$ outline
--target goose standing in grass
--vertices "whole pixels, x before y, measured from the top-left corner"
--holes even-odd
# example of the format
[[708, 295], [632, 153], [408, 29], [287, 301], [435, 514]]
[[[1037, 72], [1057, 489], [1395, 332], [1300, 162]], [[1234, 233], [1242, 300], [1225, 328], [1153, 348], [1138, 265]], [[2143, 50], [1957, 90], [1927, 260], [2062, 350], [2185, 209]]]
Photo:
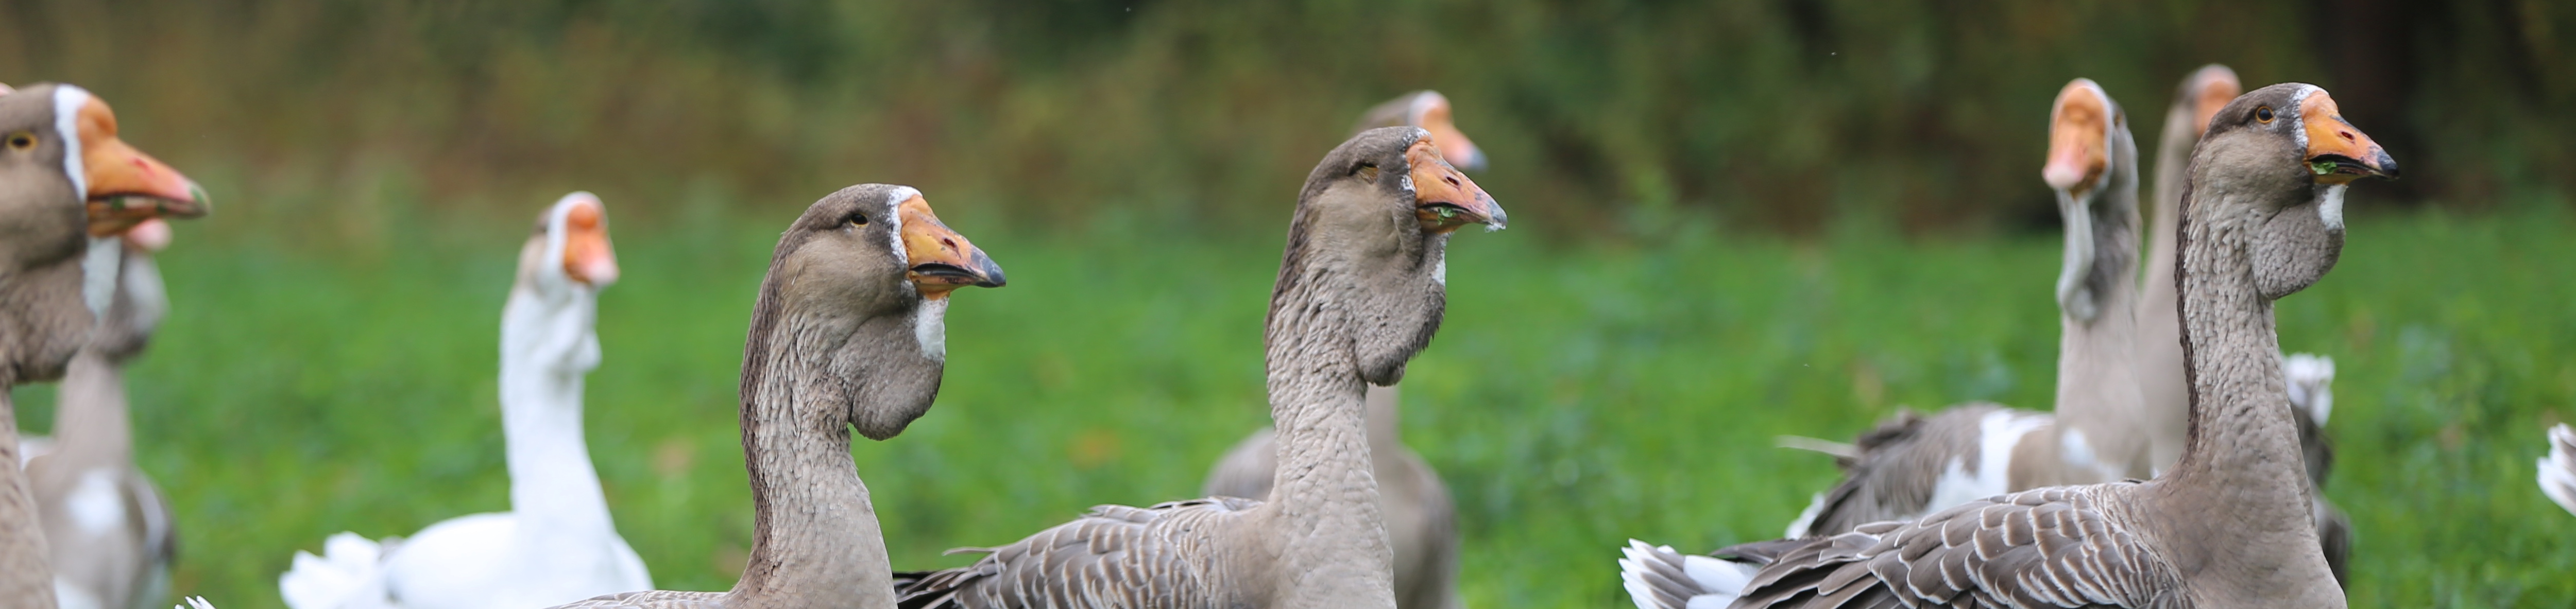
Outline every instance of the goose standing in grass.
[[902, 607], [1205, 607], [1394, 608], [1392, 553], [1383, 527], [1363, 401], [1369, 384], [1392, 385], [1436, 331], [1445, 307], [1444, 250], [1454, 230], [1473, 223], [1500, 230], [1507, 220], [1500, 206], [1441, 157], [1427, 130], [1393, 126], [1365, 131], [1335, 148], [1311, 172], [1298, 198], [1266, 321], [1267, 388], [1278, 436], [1275, 479], [1269, 501], [1219, 497], [1170, 502], [1146, 508], [1105, 505], [1072, 522], [993, 549], [973, 565], [925, 574], [903, 574]]
[[940, 222], [918, 190], [869, 183], [843, 189], [811, 205], [782, 236], [760, 289], [747, 336], [740, 385], [742, 435], [755, 505], [754, 541], [743, 577], [730, 592], [643, 591], [609, 595], [572, 603], [564, 607], [657, 609], [716, 608], [895, 607], [894, 592], [880, 526], [851, 454], [851, 430], [876, 441], [893, 437], [933, 405], [945, 366], [944, 315], [953, 291], [964, 286], [1001, 287], [1006, 277], [990, 257]]
[[463, 516], [436, 523], [407, 539], [376, 543], [344, 531], [327, 540], [323, 557], [297, 551], [292, 568], [278, 578], [281, 595], [293, 609], [400, 607], [412, 609], [538, 608], [609, 593], [652, 588], [645, 564], [616, 532], [582, 432], [584, 376], [599, 364], [600, 353], [594, 330], [598, 291], [613, 283], [618, 274], [601, 201], [587, 192], [575, 192], [546, 209], [522, 250], [516, 277], [503, 311], [499, 385], [513, 511]]
[[[1408, 609], [1453, 609], [1464, 606], [1456, 591], [1458, 548], [1454, 501], [1435, 469], [1401, 441], [1400, 393], [1397, 386], [1369, 386], [1364, 407], [1374, 475], [1378, 483], [1380, 509], [1393, 553], [1397, 606]], [[1470, 171], [1482, 170], [1485, 157], [1452, 122], [1449, 101], [1438, 92], [1425, 90], [1400, 96], [1365, 113], [1356, 131], [1395, 126], [1423, 127], [1450, 165]], [[1266, 500], [1275, 477], [1275, 431], [1264, 427], [1230, 449], [1212, 469], [1201, 490], [1204, 495]]]
[[[2236, 74], [2225, 65], [2211, 64], [2194, 71], [2177, 86], [2158, 145], [2153, 228], [2150, 240], [2150, 261], [2136, 315], [2139, 323], [2136, 363], [2143, 406], [2140, 428], [2151, 442], [2152, 464], [2159, 472], [2179, 460], [2188, 408], [2188, 384], [2184, 375], [2174, 276], [2179, 203], [2187, 180], [2184, 170], [2192, 150], [2217, 110], [2239, 95], [2242, 89]], [[2351, 532], [2349, 519], [2321, 494], [2331, 465], [2331, 447], [2323, 429], [2331, 409], [2332, 359], [2305, 353], [2284, 355], [2284, 371], [2316, 500], [2315, 520], [2326, 557], [2340, 581], [2346, 581]]]
[[2151, 481], [2041, 488], [1974, 501], [1917, 520], [1872, 523], [1839, 535], [1741, 544], [1702, 558], [1631, 540], [1620, 563], [1627, 589], [1641, 609], [1705, 606], [1772, 607], [1889, 607], [1931, 605], [1970, 607], [2343, 607], [2346, 600], [2319, 548], [2308, 481], [2275, 336], [2274, 302], [2316, 282], [2334, 266], [2344, 240], [2342, 200], [2351, 181], [2370, 176], [2396, 177], [2397, 163], [2342, 116], [2329, 94], [2316, 86], [2292, 83], [2260, 88], [2222, 107], [2192, 157], [2180, 228], [2180, 310], [2192, 393], [2186, 447], [2178, 465]]
[[90, 342], [95, 320], [104, 315], [112, 292], [114, 266], [99, 264], [91, 252], [122, 247], [110, 237], [156, 217], [192, 217], [205, 213], [204, 192], [177, 171], [121, 141], [112, 109], [87, 91], [72, 85], [41, 84], [0, 94], [0, 609], [50, 609], [57, 606], [50, 554], [18, 450], [16, 420], [8, 389], [18, 384], [59, 378], [76, 353]]
[[1790, 538], [1839, 533], [1869, 522], [1914, 518], [1973, 499], [2044, 486], [2099, 483], [2150, 475], [2147, 437], [2135, 431], [2145, 423], [2131, 359], [2135, 329], [2132, 307], [2138, 234], [2136, 149], [2120, 107], [2093, 80], [2078, 78], [2063, 87], [2051, 109], [2050, 146], [2042, 178], [2057, 194], [2066, 232], [2062, 269], [2055, 283], [2061, 330], [2055, 414], [2025, 411], [1989, 404], [1965, 405], [1924, 417], [1906, 413], [1864, 435], [1839, 460], [1847, 471], [1845, 480], [1818, 498], [1784, 534]]
[[2549, 455], [2537, 462], [2539, 485], [2548, 497], [2572, 514], [2576, 514], [2576, 429], [2566, 424], [2558, 424], [2548, 431], [2550, 450]]
[[108, 304], [87, 345], [69, 363], [59, 388], [54, 435], [38, 444], [24, 437], [26, 472], [50, 550], [57, 601], [64, 607], [153, 609], [167, 600], [176, 539], [171, 508], [148, 475], [134, 464], [132, 431], [123, 379], [123, 363], [140, 354], [167, 308], [163, 285], [150, 254], [168, 245], [172, 233], [167, 222], [152, 218], [112, 239], [94, 241], [89, 274], [112, 285]]

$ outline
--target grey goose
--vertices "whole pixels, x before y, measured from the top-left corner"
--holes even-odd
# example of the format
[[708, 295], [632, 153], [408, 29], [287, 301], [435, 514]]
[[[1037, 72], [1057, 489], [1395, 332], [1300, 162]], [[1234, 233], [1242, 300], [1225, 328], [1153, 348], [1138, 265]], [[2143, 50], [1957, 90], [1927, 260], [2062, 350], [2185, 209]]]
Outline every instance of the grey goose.
[[109, 238], [156, 217], [193, 217], [206, 211], [204, 192], [175, 170], [120, 140], [113, 110], [90, 92], [72, 85], [40, 84], [0, 94], [0, 609], [48, 609], [56, 606], [54, 573], [37, 506], [20, 467], [15, 411], [6, 391], [16, 384], [60, 379], [73, 356], [89, 343], [96, 319], [104, 313], [114, 285], [110, 268], [91, 263], [92, 251], [122, 247]]
[[1700, 558], [1631, 540], [1621, 564], [1640, 607], [1896, 607], [1929, 604], [1969, 607], [2342, 607], [2346, 601], [2319, 549], [2307, 479], [2277, 348], [2272, 303], [2322, 279], [2338, 259], [2344, 236], [2343, 198], [2352, 180], [2398, 174], [2397, 162], [2347, 121], [2324, 89], [2295, 83], [2268, 86], [2238, 97], [2218, 111], [2192, 156], [2180, 227], [2178, 279], [2191, 397], [2186, 448], [2176, 466], [2153, 480], [2042, 488], [1973, 501], [1915, 520], [1872, 523], [1838, 535], [1737, 545]]
[[989, 256], [938, 220], [919, 191], [901, 186], [866, 184], [844, 188], [813, 203], [780, 237], [754, 306], [741, 369], [740, 414], [746, 464], [755, 502], [754, 541], [743, 577], [727, 592], [642, 591], [613, 594], [560, 606], [570, 608], [723, 608], [894, 607], [894, 592], [880, 525], [850, 452], [852, 431], [875, 441], [894, 437], [931, 407], [943, 375], [946, 349], [944, 317], [953, 291], [966, 286], [1001, 287], [1007, 279]]
[[2131, 360], [2135, 330], [2132, 308], [2138, 233], [2136, 149], [2120, 106], [2095, 82], [2080, 77], [2064, 85], [2051, 107], [2049, 149], [2041, 178], [2056, 193], [2066, 233], [2062, 265], [2055, 284], [2061, 330], [2054, 414], [2026, 411], [1990, 404], [1970, 404], [1926, 416], [1904, 413], [1862, 435], [1838, 461], [1847, 472], [1844, 480], [1818, 498], [1783, 535], [1793, 537], [1839, 533], [1868, 522], [1914, 518], [1966, 501], [2027, 488], [2108, 482], [2149, 475], [2147, 437], [2134, 431], [2145, 424]]
[[1219, 496], [1144, 507], [1101, 505], [1083, 517], [1005, 546], [980, 549], [986, 556], [962, 568], [902, 575], [902, 607], [1187, 607], [1394, 608], [1392, 553], [1383, 526], [1364, 404], [1367, 385], [1393, 385], [1438, 328], [1445, 304], [1445, 248], [1454, 230], [1473, 223], [1499, 230], [1507, 221], [1501, 206], [1442, 158], [1427, 130], [1390, 126], [1363, 132], [1336, 147], [1312, 170], [1297, 198], [1266, 321], [1267, 386], [1277, 437], [1275, 480], [1268, 501]]
[[[1399, 387], [1370, 385], [1364, 407], [1374, 475], [1378, 483], [1380, 510], [1393, 553], [1394, 583], [1398, 607], [1408, 609], [1452, 609], [1464, 606], [1456, 591], [1459, 549], [1454, 502], [1438, 472], [1402, 441]], [[1474, 172], [1484, 167], [1485, 157], [1454, 124], [1449, 100], [1434, 90], [1409, 93], [1374, 107], [1362, 117], [1357, 132], [1380, 127], [1407, 126], [1426, 129], [1446, 161], [1459, 168]], [[1210, 472], [1200, 491], [1204, 495], [1266, 500], [1275, 475], [1275, 430], [1263, 427], [1227, 451]]]

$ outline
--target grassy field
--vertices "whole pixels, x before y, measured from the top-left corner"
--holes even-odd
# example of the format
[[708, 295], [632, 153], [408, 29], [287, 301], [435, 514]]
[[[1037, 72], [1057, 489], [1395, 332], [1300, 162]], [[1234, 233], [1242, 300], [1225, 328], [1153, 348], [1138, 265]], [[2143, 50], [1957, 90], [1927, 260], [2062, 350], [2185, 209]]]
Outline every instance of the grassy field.
[[[1776, 433], [1845, 438], [1900, 405], [1931, 407], [1977, 398], [2045, 408], [2053, 385], [2055, 236], [1907, 239], [1864, 226], [1791, 242], [1684, 223], [1659, 237], [1584, 246], [1553, 245], [1539, 222], [1501, 233], [1464, 235], [1452, 245], [1450, 318], [1406, 381], [1406, 437], [1451, 483], [1467, 539], [1463, 583], [1475, 607], [1624, 607], [1612, 558], [1628, 536], [1700, 549], [1773, 535], [1835, 473], [1825, 458], [1769, 447]], [[321, 257], [302, 247], [242, 237], [183, 239], [163, 264], [176, 310], [132, 378], [141, 462], [167, 489], [185, 527], [176, 589], [237, 609], [279, 606], [274, 581], [296, 549], [316, 550], [330, 532], [401, 535], [442, 518], [507, 507], [494, 378], [498, 312], [523, 224], [397, 231], [363, 252]], [[949, 319], [950, 367], [939, 405], [901, 437], [856, 448], [858, 467], [877, 494], [897, 566], [925, 569], [965, 563], [942, 548], [1003, 543], [1106, 502], [1138, 504], [1192, 496], [1207, 465], [1241, 435], [1263, 423], [1259, 320], [1279, 249], [1277, 234], [1219, 235], [1115, 221], [1048, 232], [992, 229], [993, 217], [949, 217], [1010, 270], [1010, 288], [961, 292]], [[2283, 346], [2338, 358], [2337, 408], [2330, 427], [2341, 451], [2329, 492], [2357, 525], [2355, 606], [2565, 607], [2576, 591], [2576, 519], [2548, 503], [2531, 484], [2543, 424], [2570, 418], [2576, 395], [2576, 219], [2546, 211], [2475, 217], [2387, 214], [2357, 218], [2342, 264], [2325, 282], [2280, 304]], [[589, 439], [621, 528], [666, 589], [724, 589], [743, 565], [752, 513], [739, 452], [733, 386], [751, 292], [783, 216], [662, 223], [619, 233], [624, 279], [601, 299], [605, 364], [590, 378]], [[18, 395], [30, 428], [50, 426], [50, 390], [34, 386]]]

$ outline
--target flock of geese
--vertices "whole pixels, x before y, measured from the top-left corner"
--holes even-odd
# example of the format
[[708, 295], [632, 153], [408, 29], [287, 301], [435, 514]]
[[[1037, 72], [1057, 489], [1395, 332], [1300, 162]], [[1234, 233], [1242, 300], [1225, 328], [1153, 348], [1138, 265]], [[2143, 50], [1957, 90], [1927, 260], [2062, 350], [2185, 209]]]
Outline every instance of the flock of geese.
[[[945, 309], [961, 288], [1005, 286], [1001, 266], [936, 216], [922, 191], [883, 183], [848, 186], [813, 203], [783, 231], [755, 299], [740, 370], [740, 424], [755, 509], [754, 543], [740, 581], [727, 592], [655, 591], [647, 567], [616, 531], [582, 435], [584, 378], [603, 358], [594, 331], [597, 298], [619, 275], [602, 200], [576, 192], [545, 208], [526, 242], [501, 319], [500, 399], [510, 481], [510, 512], [458, 516], [397, 539], [341, 533], [294, 557], [278, 588], [294, 609], [558, 607], [1354, 607], [1455, 608], [1459, 550], [1454, 507], [1438, 474], [1398, 438], [1397, 383], [1443, 319], [1447, 243], [1463, 227], [1504, 228], [1505, 210], [1461, 170], [1481, 170], [1485, 157], [1454, 125], [1448, 99], [1424, 90], [1381, 105], [1314, 167], [1298, 194], [1263, 333], [1272, 428], [1254, 432], [1213, 467], [1203, 497], [1140, 507], [1108, 505], [940, 572], [896, 571], [851, 452], [852, 435], [889, 440], [932, 407], [946, 358]], [[1640, 609], [1739, 607], [2052, 607], [2341, 606], [2348, 524], [2318, 493], [2331, 455], [2320, 432], [2331, 410], [2332, 360], [2279, 353], [2271, 306], [2325, 276], [2343, 247], [2343, 195], [2355, 180], [2398, 175], [2396, 160], [2344, 119], [2326, 90], [2292, 82], [2243, 92], [2232, 71], [2212, 65], [2185, 78], [2165, 119], [2142, 284], [2138, 154], [2123, 109], [2092, 80], [2071, 81], [2054, 100], [2044, 181], [2056, 192], [2068, 236], [2056, 290], [2062, 334], [2056, 402], [2049, 413], [1974, 402], [1927, 414], [1904, 412], [1846, 443], [1787, 437], [1785, 444], [1831, 453], [1847, 473], [1778, 538], [1691, 555], [1632, 539], [1617, 562], [1624, 586]], [[0, 392], [0, 456], [24, 465], [0, 468], [0, 608], [149, 608], [166, 599], [174, 550], [171, 508], [135, 464], [119, 367], [142, 350], [167, 305], [152, 257], [170, 242], [168, 221], [206, 214], [207, 195], [179, 172], [122, 142], [107, 103], [75, 85], [41, 84], [0, 94], [0, 386], [61, 380], [54, 438], [19, 437], [5, 390]], [[2576, 513], [2576, 430], [2558, 425], [2539, 467], [2544, 492]]]

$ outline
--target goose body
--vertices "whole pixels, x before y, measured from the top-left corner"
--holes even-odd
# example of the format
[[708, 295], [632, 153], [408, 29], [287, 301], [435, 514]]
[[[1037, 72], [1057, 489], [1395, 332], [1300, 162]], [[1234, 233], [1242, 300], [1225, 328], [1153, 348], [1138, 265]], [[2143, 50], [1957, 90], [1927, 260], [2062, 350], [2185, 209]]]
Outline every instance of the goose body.
[[873, 440], [893, 438], [933, 404], [945, 366], [944, 314], [952, 291], [964, 286], [1000, 287], [1006, 279], [990, 257], [939, 221], [917, 189], [867, 183], [842, 189], [812, 204], [781, 236], [758, 296], [744, 350], [740, 398], [743, 441], [755, 505], [753, 548], [742, 579], [728, 592], [641, 591], [612, 594], [563, 605], [567, 607], [656, 609], [723, 608], [895, 607], [894, 592], [880, 527], [850, 452], [852, 429]]
[[2049, 160], [2042, 177], [2057, 193], [2066, 227], [2064, 262], [2056, 286], [2062, 325], [2055, 413], [2015, 410], [1995, 405], [1968, 405], [1923, 417], [1904, 412], [1858, 439], [1854, 453], [1842, 456], [1846, 479], [1823, 495], [1784, 534], [1789, 537], [1834, 534], [1869, 522], [1917, 518], [1965, 501], [2044, 486], [2100, 483], [2151, 475], [2147, 437], [2136, 432], [2142, 413], [2131, 358], [2135, 328], [2131, 313], [2138, 233], [2136, 152], [2122, 110], [2096, 83], [2078, 78], [2061, 91], [2053, 109]]
[[582, 379], [601, 359], [594, 331], [597, 291], [615, 280], [617, 269], [607, 236], [604, 205], [590, 193], [573, 193], [547, 208], [523, 249], [516, 279], [502, 316], [501, 399], [513, 511], [469, 515], [436, 523], [397, 543], [370, 542], [347, 532], [333, 537], [320, 557], [299, 550], [289, 571], [279, 577], [281, 595], [293, 609], [400, 607], [411, 609], [522, 608], [543, 607], [614, 592], [651, 588], [649, 573], [640, 558], [616, 532], [582, 434]]
[[2192, 389], [2187, 446], [2176, 467], [2153, 480], [2034, 489], [1970, 502], [1916, 520], [1873, 523], [1836, 535], [1740, 545], [1700, 558], [1633, 541], [1624, 552], [1623, 577], [1640, 607], [1891, 607], [1930, 604], [1971, 607], [2342, 607], [2345, 599], [2319, 548], [2307, 479], [2274, 334], [2272, 303], [2323, 278], [2341, 252], [2343, 192], [2355, 178], [2396, 175], [2396, 162], [2347, 122], [2326, 92], [2309, 84], [2283, 84], [2252, 91], [2222, 107], [2193, 156], [2181, 227], [2180, 303]]
[[[2153, 223], [2149, 247], [2150, 261], [2137, 307], [2139, 330], [2135, 363], [2143, 403], [2136, 428], [2150, 441], [2152, 465], [2160, 471], [2178, 461], [2184, 441], [2188, 404], [2188, 383], [2185, 377], [2177, 305], [2175, 246], [2180, 203], [2187, 179], [2185, 171], [2192, 150], [2216, 111], [2243, 92], [2237, 76], [2227, 66], [2212, 64], [2194, 71], [2179, 83], [2167, 112], [2158, 148]], [[2331, 409], [2332, 359], [2312, 354], [2288, 354], [2283, 365], [2317, 504], [2314, 518], [2326, 555], [2339, 580], [2345, 580], [2351, 536], [2349, 519], [2321, 494], [2330, 467], [2331, 448], [2322, 428]]]
[[[115, 252], [112, 236], [155, 217], [192, 217], [205, 212], [203, 192], [178, 172], [119, 140], [114, 115], [105, 103], [76, 86], [41, 84], [0, 94], [0, 609], [49, 609], [57, 606], [55, 569], [40, 510], [21, 462], [14, 409], [6, 389], [20, 383], [59, 379], [76, 353], [89, 344], [95, 321], [104, 315], [113, 292], [115, 265], [92, 264], [87, 253], [105, 247]], [[92, 496], [114, 496], [113, 488]]]
[[1340, 145], [1317, 165], [1301, 190], [1266, 322], [1268, 388], [1276, 432], [1274, 481], [1267, 501], [1221, 496], [1145, 507], [1101, 506], [1082, 518], [987, 552], [973, 565], [936, 572], [902, 574], [898, 587], [903, 607], [1193, 607], [1394, 608], [1392, 552], [1384, 530], [1363, 402], [1368, 384], [1391, 385], [1436, 330], [1445, 297], [1439, 271], [1451, 232], [1465, 224], [1505, 225], [1502, 208], [1444, 159], [1423, 128], [1391, 127], [1365, 131]]
[[168, 599], [169, 569], [175, 555], [176, 534], [170, 507], [151, 479], [132, 460], [132, 435], [123, 383], [122, 363], [141, 352], [166, 307], [161, 281], [148, 253], [167, 243], [169, 226], [155, 219], [137, 226], [122, 238], [93, 241], [92, 254], [116, 287], [93, 339], [69, 364], [59, 390], [55, 435], [43, 440], [44, 451], [28, 451], [26, 467], [55, 570], [55, 596], [63, 607], [155, 609]]
[[[1454, 501], [1435, 469], [1402, 442], [1400, 427], [1400, 391], [1396, 386], [1369, 386], [1365, 406], [1373, 474], [1378, 484], [1380, 509], [1393, 553], [1395, 590], [1399, 607], [1409, 609], [1447, 609], [1464, 606], [1455, 590], [1459, 539], [1456, 527]], [[1383, 127], [1419, 127], [1428, 132], [1446, 161], [1463, 170], [1481, 171], [1486, 157], [1454, 124], [1450, 102], [1436, 91], [1423, 90], [1400, 96], [1366, 111], [1354, 132]], [[1266, 499], [1275, 476], [1276, 432], [1266, 427], [1251, 434], [1221, 457], [1202, 486], [1203, 495]]]

